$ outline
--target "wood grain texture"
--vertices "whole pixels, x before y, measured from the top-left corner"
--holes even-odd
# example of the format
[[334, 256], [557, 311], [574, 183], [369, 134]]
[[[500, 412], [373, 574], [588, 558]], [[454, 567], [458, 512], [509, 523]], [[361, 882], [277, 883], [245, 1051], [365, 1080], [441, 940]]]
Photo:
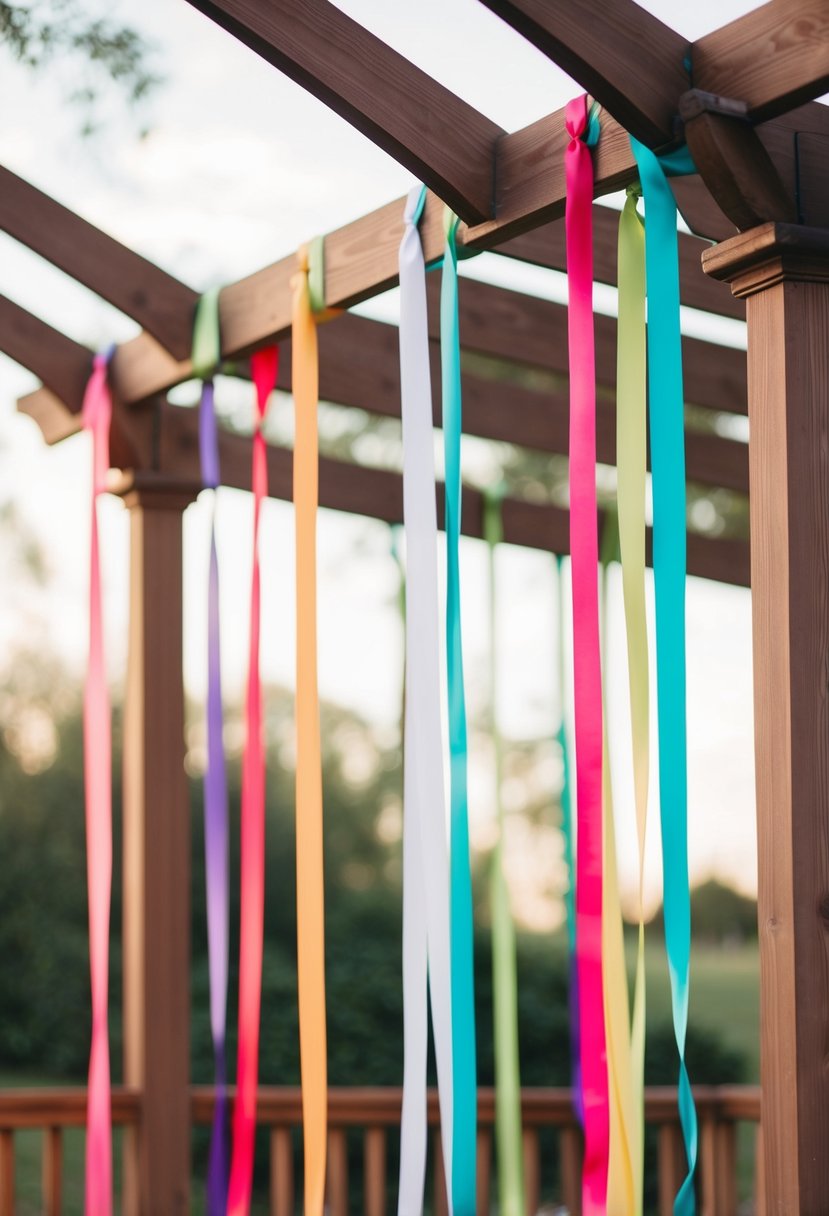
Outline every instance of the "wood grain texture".
[[[829, 1183], [829, 1076], [826, 1065], [829, 1036], [829, 707], [826, 700], [829, 665], [829, 338], [829, 259], [825, 235], [803, 230], [798, 254], [797, 231], [781, 225], [785, 241], [774, 249], [774, 224], [732, 242], [734, 287], [748, 295], [751, 519], [759, 885], [758, 894], [761, 964], [761, 1062], [766, 1206], [772, 1216], [825, 1214]], [[727, 246], [710, 262], [721, 277], [729, 278]]]
[[133, 319], [165, 346], [178, 359], [184, 358], [190, 351], [194, 310], [198, 297], [197, 293], [7, 169], [0, 165], [0, 229], [27, 246]]
[[[681, 301], [686, 306], [710, 313], [745, 320], [745, 305], [722, 286], [715, 285], [703, 272], [701, 262], [706, 243], [683, 232], [678, 234]], [[498, 246], [494, 252], [539, 266], [566, 271], [565, 227], [562, 220], [532, 230]], [[617, 253], [619, 212], [603, 205], [593, 208], [594, 276], [596, 281], [613, 285], [617, 284]]]
[[190, 987], [190, 807], [184, 767], [184, 703], [182, 665], [182, 512], [193, 496], [189, 489], [162, 482], [156, 490], [149, 482], [124, 492], [130, 512], [130, 605], [123, 764], [123, 871], [124, 1079], [141, 1093], [141, 1122], [127, 1133], [124, 1148], [124, 1216], [145, 1216], [155, 1213], [183, 1216], [190, 1210], [189, 1064]]
[[593, 0], [588, 14], [581, 0], [482, 0], [483, 4], [512, 26], [598, 100], [620, 124], [652, 148], [671, 143], [676, 137], [674, 125], [679, 95], [689, 86], [684, 61], [689, 46], [684, 38], [631, 0]]
[[[322, 457], [319, 462], [320, 506], [395, 523], [402, 523], [402, 478], [397, 473]], [[504, 541], [556, 553], [569, 554], [569, 512], [555, 506], [508, 498], [503, 505]], [[199, 461], [196, 411], [170, 406], [161, 413], [158, 435], [160, 471], [175, 470], [175, 475], [167, 473], [169, 482], [198, 480]], [[688, 571], [693, 575], [745, 586], [749, 579], [749, 549], [746, 541], [704, 537], [693, 533], [688, 535]], [[250, 440], [224, 432], [220, 432], [220, 457], [223, 484], [240, 489], [250, 489]], [[292, 453], [287, 449], [268, 446], [269, 495], [287, 502], [292, 500]], [[483, 537], [483, 495], [469, 486], [463, 489], [462, 528], [464, 535], [479, 538]], [[443, 517], [443, 487], [438, 486], [438, 519]]]
[[691, 48], [693, 84], [696, 88], [746, 102], [751, 119], [757, 122], [773, 117], [823, 93], [829, 85], [829, 9], [824, 0], [771, 0], [765, 4], [696, 41]]
[[197, 8], [332, 109], [445, 199], [464, 220], [479, 221], [492, 216], [492, 168], [494, 147], [503, 130], [475, 110], [326, 0], [189, 0]]

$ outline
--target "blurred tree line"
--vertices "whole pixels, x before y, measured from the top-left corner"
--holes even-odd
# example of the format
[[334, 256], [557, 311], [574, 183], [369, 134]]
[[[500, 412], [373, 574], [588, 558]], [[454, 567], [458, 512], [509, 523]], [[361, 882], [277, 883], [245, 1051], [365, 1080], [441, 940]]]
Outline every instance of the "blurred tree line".
[[[40, 1074], [45, 1078], [84, 1080], [89, 1042], [89, 993], [80, 697], [59, 669], [41, 656], [22, 656], [0, 695], [0, 1070]], [[334, 1085], [400, 1084], [402, 1077], [401, 906], [401, 770], [398, 746], [382, 746], [363, 721], [340, 708], [323, 706], [325, 815], [326, 929], [330, 1081]], [[267, 854], [261, 1067], [262, 1082], [292, 1084], [299, 1081], [297, 1008], [292, 699], [286, 692], [268, 692]], [[564, 935], [518, 934], [522, 1081], [529, 1085], [567, 1085], [569, 1076]], [[212, 1079], [200, 776], [190, 779], [192, 830], [192, 1077], [206, 1084]], [[475, 858], [476, 929], [475, 958], [480, 1083], [493, 1082], [490, 936], [486, 855]], [[114, 1078], [120, 1073], [121, 967], [120, 787], [114, 780], [115, 857], [111, 945], [111, 1024]], [[236, 756], [230, 762], [231, 844], [231, 948], [229, 1061], [234, 1061], [239, 901], [239, 764]], [[692, 1073], [699, 1082], [740, 1080], [744, 1063], [707, 1033], [695, 1031], [690, 1046]], [[674, 1052], [669, 1025], [649, 1027], [648, 1081], [674, 1082]], [[115, 714], [114, 772], [120, 772], [120, 722]], [[191, 767], [198, 767], [198, 747], [190, 747]]]

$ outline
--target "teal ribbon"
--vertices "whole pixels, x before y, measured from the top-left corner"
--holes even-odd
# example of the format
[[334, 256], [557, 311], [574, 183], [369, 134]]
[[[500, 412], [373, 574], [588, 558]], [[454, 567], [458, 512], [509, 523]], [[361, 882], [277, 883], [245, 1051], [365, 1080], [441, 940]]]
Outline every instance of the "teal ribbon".
[[477, 1087], [474, 1000], [472, 895], [469, 845], [467, 775], [467, 730], [462, 650], [459, 573], [459, 544], [461, 520], [461, 449], [462, 413], [456, 232], [459, 220], [447, 208], [445, 224], [446, 239], [440, 305], [443, 431], [445, 456], [445, 527], [447, 551], [447, 592], [446, 621], [448, 705], [450, 756], [450, 924], [453, 1078], [453, 1139], [451, 1187], [453, 1216], [476, 1216]]
[[652, 482], [660, 811], [662, 836], [665, 936], [671, 987], [673, 1021], [679, 1057], [679, 1112], [689, 1171], [674, 1201], [674, 1216], [693, 1216], [695, 1210], [694, 1177], [698, 1146], [697, 1117], [685, 1060], [689, 999], [690, 940], [690, 904], [687, 841], [686, 675], [685, 624], [686, 546], [686, 500], [684, 438], [684, 400], [679, 312], [679, 287], [676, 203], [666, 177], [695, 171], [686, 147], [661, 160], [649, 149], [631, 136], [631, 143], [639, 170], [645, 204], [646, 275], [648, 307], [648, 356]]

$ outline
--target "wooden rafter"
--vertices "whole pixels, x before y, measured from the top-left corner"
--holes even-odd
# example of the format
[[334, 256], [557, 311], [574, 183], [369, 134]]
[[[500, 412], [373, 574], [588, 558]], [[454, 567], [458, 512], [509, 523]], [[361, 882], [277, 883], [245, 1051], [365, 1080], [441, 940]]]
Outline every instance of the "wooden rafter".
[[0, 165], [0, 229], [25, 245], [136, 321], [179, 360], [188, 356], [192, 337], [192, 318], [198, 295], [173, 277]]
[[626, 129], [653, 148], [673, 142], [677, 134], [675, 126], [678, 98], [689, 86], [685, 62], [689, 44], [677, 33], [631, 0], [593, 0], [588, 10], [582, 0], [480, 0], [549, 57], [593, 95]]
[[829, 7], [824, 0], [772, 0], [695, 42], [691, 48], [692, 83], [695, 88], [745, 102], [749, 116], [755, 123], [773, 117], [823, 93], [829, 86]]
[[494, 146], [503, 131], [326, 0], [189, 0], [196, 7], [347, 120], [443, 197], [468, 223], [484, 220], [493, 214], [492, 170]]
[[79, 409], [92, 364], [92, 351], [47, 324], [5, 296], [0, 295], [0, 350], [38, 377], [61, 401], [76, 404]]

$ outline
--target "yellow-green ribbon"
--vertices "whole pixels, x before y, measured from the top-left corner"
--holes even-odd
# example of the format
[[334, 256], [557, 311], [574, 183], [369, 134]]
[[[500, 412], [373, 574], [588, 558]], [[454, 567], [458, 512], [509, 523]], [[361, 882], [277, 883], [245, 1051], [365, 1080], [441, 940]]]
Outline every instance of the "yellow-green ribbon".
[[[638, 1216], [634, 1175], [635, 1109], [631, 1068], [631, 1035], [628, 986], [625, 960], [623, 926], [619, 892], [611, 773], [607, 729], [607, 712], [603, 714], [604, 725], [602, 779], [603, 807], [603, 860], [605, 877], [602, 908], [602, 928], [603, 986], [608, 1066], [610, 1142], [608, 1167], [607, 1216]], [[607, 570], [612, 561], [618, 560], [618, 531], [615, 511], [607, 513], [601, 551], [602, 583], [601, 610], [604, 678], [603, 691], [607, 685]]]
[[504, 816], [502, 797], [502, 742], [498, 726], [497, 703], [497, 650], [496, 547], [503, 539], [502, 512], [503, 486], [488, 491], [484, 498], [484, 535], [489, 551], [490, 671], [491, 731], [495, 755], [495, 785], [498, 831], [491, 864], [490, 887], [492, 926], [495, 1087], [495, 1121], [499, 1210], [502, 1216], [525, 1216], [523, 1171], [515, 929], [512, 918], [503, 862]]
[[619, 224], [618, 258], [617, 449], [619, 539], [627, 642], [635, 804], [637, 825], [639, 872], [638, 901], [638, 941], [631, 1040], [631, 1071], [635, 1116], [635, 1135], [631, 1143], [637, 1216], [643, 1207], [644, 1066], [646, 993], [644, 938], [644, 873], [649, 771], [649, 664], [645, 598], [646, 408], [647, 364], [645, 316], [645, 241], [643, 221], [637, 209], [641, 186], [630, 186]]

